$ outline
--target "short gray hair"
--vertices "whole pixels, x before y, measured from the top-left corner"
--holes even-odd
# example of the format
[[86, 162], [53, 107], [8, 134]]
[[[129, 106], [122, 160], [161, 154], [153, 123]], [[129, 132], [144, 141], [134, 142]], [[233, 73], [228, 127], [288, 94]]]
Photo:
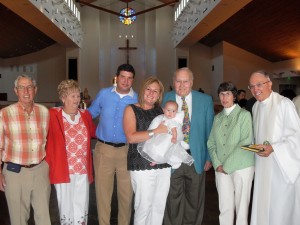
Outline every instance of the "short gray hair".
[[35, 80], [31, 77], [25, 74], [21, 74], [23, 75], [19, 75], [16, 79], [14, 83], [15, 88], [17, 88], [18, 84], [20, 79], [25, 78], [31, 81], [36, 88], [36, 80]]
[[271, 81], [269, 74], [263, 70], [259, 70], [254, 72], [250, 75], [252, 76], [254, 74], [260, 74], [266, 77], [268, 81]]

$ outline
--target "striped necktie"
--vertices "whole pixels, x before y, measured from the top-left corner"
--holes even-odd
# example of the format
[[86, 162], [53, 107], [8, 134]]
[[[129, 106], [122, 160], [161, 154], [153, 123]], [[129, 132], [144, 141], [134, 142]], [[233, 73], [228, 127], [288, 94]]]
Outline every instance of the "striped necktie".
[[183, 140], [187, 143], [189, 143], [190, 124], [189, 117], [189, 113], [187, 104], [184, 95], [182, 98], [183, 103], [182, 106], [182, 111], [184, 112], [184, 116], [182, 130], [184, 138]]

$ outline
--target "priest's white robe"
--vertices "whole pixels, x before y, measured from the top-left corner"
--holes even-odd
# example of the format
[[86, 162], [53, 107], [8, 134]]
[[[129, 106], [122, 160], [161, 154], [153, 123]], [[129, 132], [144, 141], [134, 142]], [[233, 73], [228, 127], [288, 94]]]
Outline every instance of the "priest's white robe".
[[263, 144], [266, 140], [272, 145], [274, 152], [267, 157], [255, 156], [255, 174], [251, 221], [251, 225], [300, 225], [300, 131], [300, 120], [293, 104], [290, 100], [273, 91], [270, 96], [262, 102], [256, 102], [253, 108], [253, 119], [255, 142], [257, 144]]
[[297, 96], [293, 99], [293, 102], [296, 108], [296, 110], [300, 118], [300, 95], [299, 95]]

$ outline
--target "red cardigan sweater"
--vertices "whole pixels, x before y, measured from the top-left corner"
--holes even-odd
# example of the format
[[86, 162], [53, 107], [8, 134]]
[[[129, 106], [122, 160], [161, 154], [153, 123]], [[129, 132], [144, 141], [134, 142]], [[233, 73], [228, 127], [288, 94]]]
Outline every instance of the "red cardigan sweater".
[[[46, 147], [46, 160], [49, 166], [50, 171], [49, 172], [50, 180], [51, 184], [68, 183], [70, 182], [69, 171], [65, 142], [65, 138], [63, 122], [62, 113], [62, 108], [58, 107], [59, 108], [52, 108], [49, 110], [50, 114], [49, 131], [48, 131]], [[91, 116], [87, 110], [79, 110], [82, 119], [84, 123], [87, 128], [88, 134], [88, 149], [90, 149], [90, 143], [91, 137], [95, 137], [95, 131], [96, 127], [93, 122]], [[91, 149], [87, 157], [87, 171], [89, 182], [93, 182], [93, 177], [92, 154]]]

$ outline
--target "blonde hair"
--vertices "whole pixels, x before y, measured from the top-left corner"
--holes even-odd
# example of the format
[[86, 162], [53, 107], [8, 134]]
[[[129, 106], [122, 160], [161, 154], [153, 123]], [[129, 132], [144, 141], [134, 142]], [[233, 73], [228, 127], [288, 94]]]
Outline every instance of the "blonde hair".
[[66, 79], [68, 80], [64, 80], [58, 85], [57, 89], [59, 97], [62, 101], [62, 98], [67, 96], [71, 93], [78, 91], [80, 92], [80, 88], [78, 84], [75, 80], [69, 79], [70, 80]]
[[139, 92], [138, 98], [138, 102], [143, 108], [144, 104], [144, 96], [146, 88], [153, 83], [157, 83], [158, 84], [160, 88], [159, 99], [155, 102], [154, 106], [157, 107], [161, 105], [164, 91], [164, 87], [161, 81], [155, 77], [154, 77], [150, 76], [152, 77], [147, 78], [144, 82]]

